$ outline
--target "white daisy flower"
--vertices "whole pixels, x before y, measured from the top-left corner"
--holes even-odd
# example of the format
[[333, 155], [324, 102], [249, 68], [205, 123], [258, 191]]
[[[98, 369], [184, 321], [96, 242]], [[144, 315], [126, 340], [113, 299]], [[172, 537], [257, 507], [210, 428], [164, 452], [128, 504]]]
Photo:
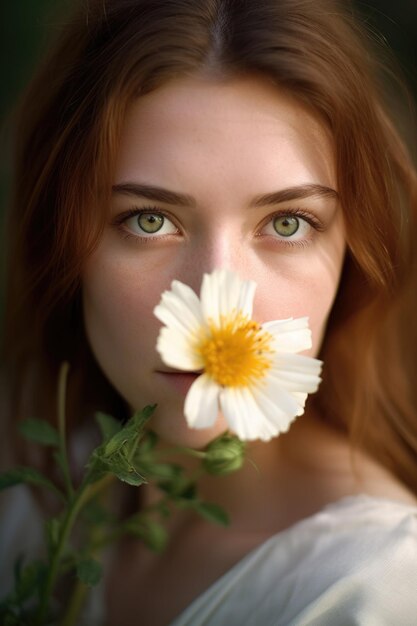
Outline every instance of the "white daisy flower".
[[243, 440], [260, 439], [266, 441], [287, 430], [294, 419], [303, 413], [307, 395], [317, 390], [320, 381], [321, 361], [295, 353], [311, 348], [311, 332], [308, 327], [308, 318], [279, 320], [260, 324], [251, 319], [253, 302], [256, 285], [253, 281], [243, 280], [229, 270], [218, 270], [204, 275], [199, 298], [190, 287], [178, 281], [172, 281], [171, 290], [164, 292], [154, 314], [164, 325], [160, 331], [156, 347], [164, 363], [175, 370], [202, 373], [192, 385], [185, 399], [184, 413], [189, 426], [193, 428], [209, 428], [215, 423], [220, 410], [226, 419], [229, 429]]

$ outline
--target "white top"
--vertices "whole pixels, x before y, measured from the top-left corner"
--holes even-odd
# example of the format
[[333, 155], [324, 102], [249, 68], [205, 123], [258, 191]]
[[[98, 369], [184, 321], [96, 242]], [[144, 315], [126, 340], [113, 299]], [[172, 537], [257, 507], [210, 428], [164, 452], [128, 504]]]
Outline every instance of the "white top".
[[203, 593], [173, 622], [170, 626], [354, 626], [417, 626], [417, 507], [366, 496], [351, 496], [325, 507], [322, 511], [277, 534], [252, 551]]
[[[347, 497], [327, 506], [320, 512], [275, 535], [253, 550], [193, 601], [169, 626], [417, 626], [417, 507], [364, 495]], [[39, 538], [34, 515], [30, 515], [26, 499], [18, 498], [20, 505], [12, 511], [13, 507], [7, 507], [7, 515], [1, 519], [0, 561], [3, 577], [0, 588], [4, 590], [8, 585], [3, 586], [10, 574], [10, 564], [19, 547], [29, 550], [28, 537], [32, 532]], [[90, 626], [102, 626], [104, 622], [104, 583], [93, 591], [89, 604], [80, 623]], [[26, 545], [21, 545], [24, 536]]]

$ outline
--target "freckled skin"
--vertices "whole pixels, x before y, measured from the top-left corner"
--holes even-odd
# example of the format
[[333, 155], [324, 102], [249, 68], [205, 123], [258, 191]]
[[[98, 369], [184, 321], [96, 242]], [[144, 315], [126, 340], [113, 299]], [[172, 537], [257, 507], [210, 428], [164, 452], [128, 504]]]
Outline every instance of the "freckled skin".
[[[96, 250], [86, 263], [83, 274], [83, 296], [86, 331], [97, 361], [111, 382], [134, 409], [149, 403], [159, 403], [152, 426], [164, 440], [197, 447], [203, 446], [226, 428], [221, 416], [213, 428], [197, 431], [189, 430], [182, 413], [184, 397], [172, 388], [156, 371], [164, 368], [154, 347], [161, 323], [152, 314], [162, 291], [169, 288], [173, 279], [179, 279], [199, 291], [203, 273], [222, 266], [237, 271], [241, 277], [255, 280], [258, 286], [255, 296], [254, 317], [258, 322], [308, 315], [313, 335], [312, 357], [317, 354], [337, 289], [345, 250], [344, 228], [341, 210], [334, 198], [309, 198], [288, 201], [274, 206], [249, 207], [253, 197], [302, 184], [318, 184], [337, 189], [332, 142], [328, 133], [313, 114], [289, 95], [258, 78], [243, 78], [223, 82], [195, 77], [176, 80], [136, 101], [126, 117], [113, 184], [139, 182], [194, 196], [196, 207], [175, 206], [119, 194], [115, 196], [108, 225]], [[116, 228], [113, 222], [118, 215], [132, 208], [151, 209], [167, 214], [167, 234], [156, 232], [151, 239], [141, 240], [131, 220]], [[285, 209], [300, 210], [319, 218], [324, 230], [318, 231], [301, 220], [303, 237], [296, 244], [276, 234], [273, 226], [275, 214]]]

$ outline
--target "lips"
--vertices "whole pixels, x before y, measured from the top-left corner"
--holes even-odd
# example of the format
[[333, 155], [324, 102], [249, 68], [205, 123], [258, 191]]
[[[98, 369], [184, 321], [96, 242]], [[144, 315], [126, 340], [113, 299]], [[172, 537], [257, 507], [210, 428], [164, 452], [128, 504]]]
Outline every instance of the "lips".
[[189, 372], [165, 371], [157, 371], [156, 373], [160, 376], [179, 393], [186, 395], [194, 381], [201, 375], [201, 373]]

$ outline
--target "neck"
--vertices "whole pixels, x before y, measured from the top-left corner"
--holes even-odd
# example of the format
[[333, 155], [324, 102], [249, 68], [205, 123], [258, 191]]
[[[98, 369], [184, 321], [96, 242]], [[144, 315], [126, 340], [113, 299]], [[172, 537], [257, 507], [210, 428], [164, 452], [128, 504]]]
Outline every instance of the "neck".
[[[203, 501], [218, 504], [228, 513], [235, 531], [271, 534], [317, 511], [326, 504], [347, 495], [361, 491], [360, 485], [355, 483], [352, 470], [350, 449], [347, 439], [323, 424], [313, 414], [305, 414], [294, 423], [288, 432], [269, 442], [252, 442], [248, 443], [244, 467], [226, 476], [203, 475], [198, 482], [198, 494]], [[188, 456], [170, 453], [165, 460], [179, 464], [192, 473], [197, 470], [200, 461]], [[144, 507], [151, 505], [160, 499], [161, 493], [153, 484], [142, 487], [141, 500]], [[187, 510], [173, 516], [173, 525], [199, 518]], [[161, 443], [157, 446], [161, 453], [169, 451], [168, 445]]]

